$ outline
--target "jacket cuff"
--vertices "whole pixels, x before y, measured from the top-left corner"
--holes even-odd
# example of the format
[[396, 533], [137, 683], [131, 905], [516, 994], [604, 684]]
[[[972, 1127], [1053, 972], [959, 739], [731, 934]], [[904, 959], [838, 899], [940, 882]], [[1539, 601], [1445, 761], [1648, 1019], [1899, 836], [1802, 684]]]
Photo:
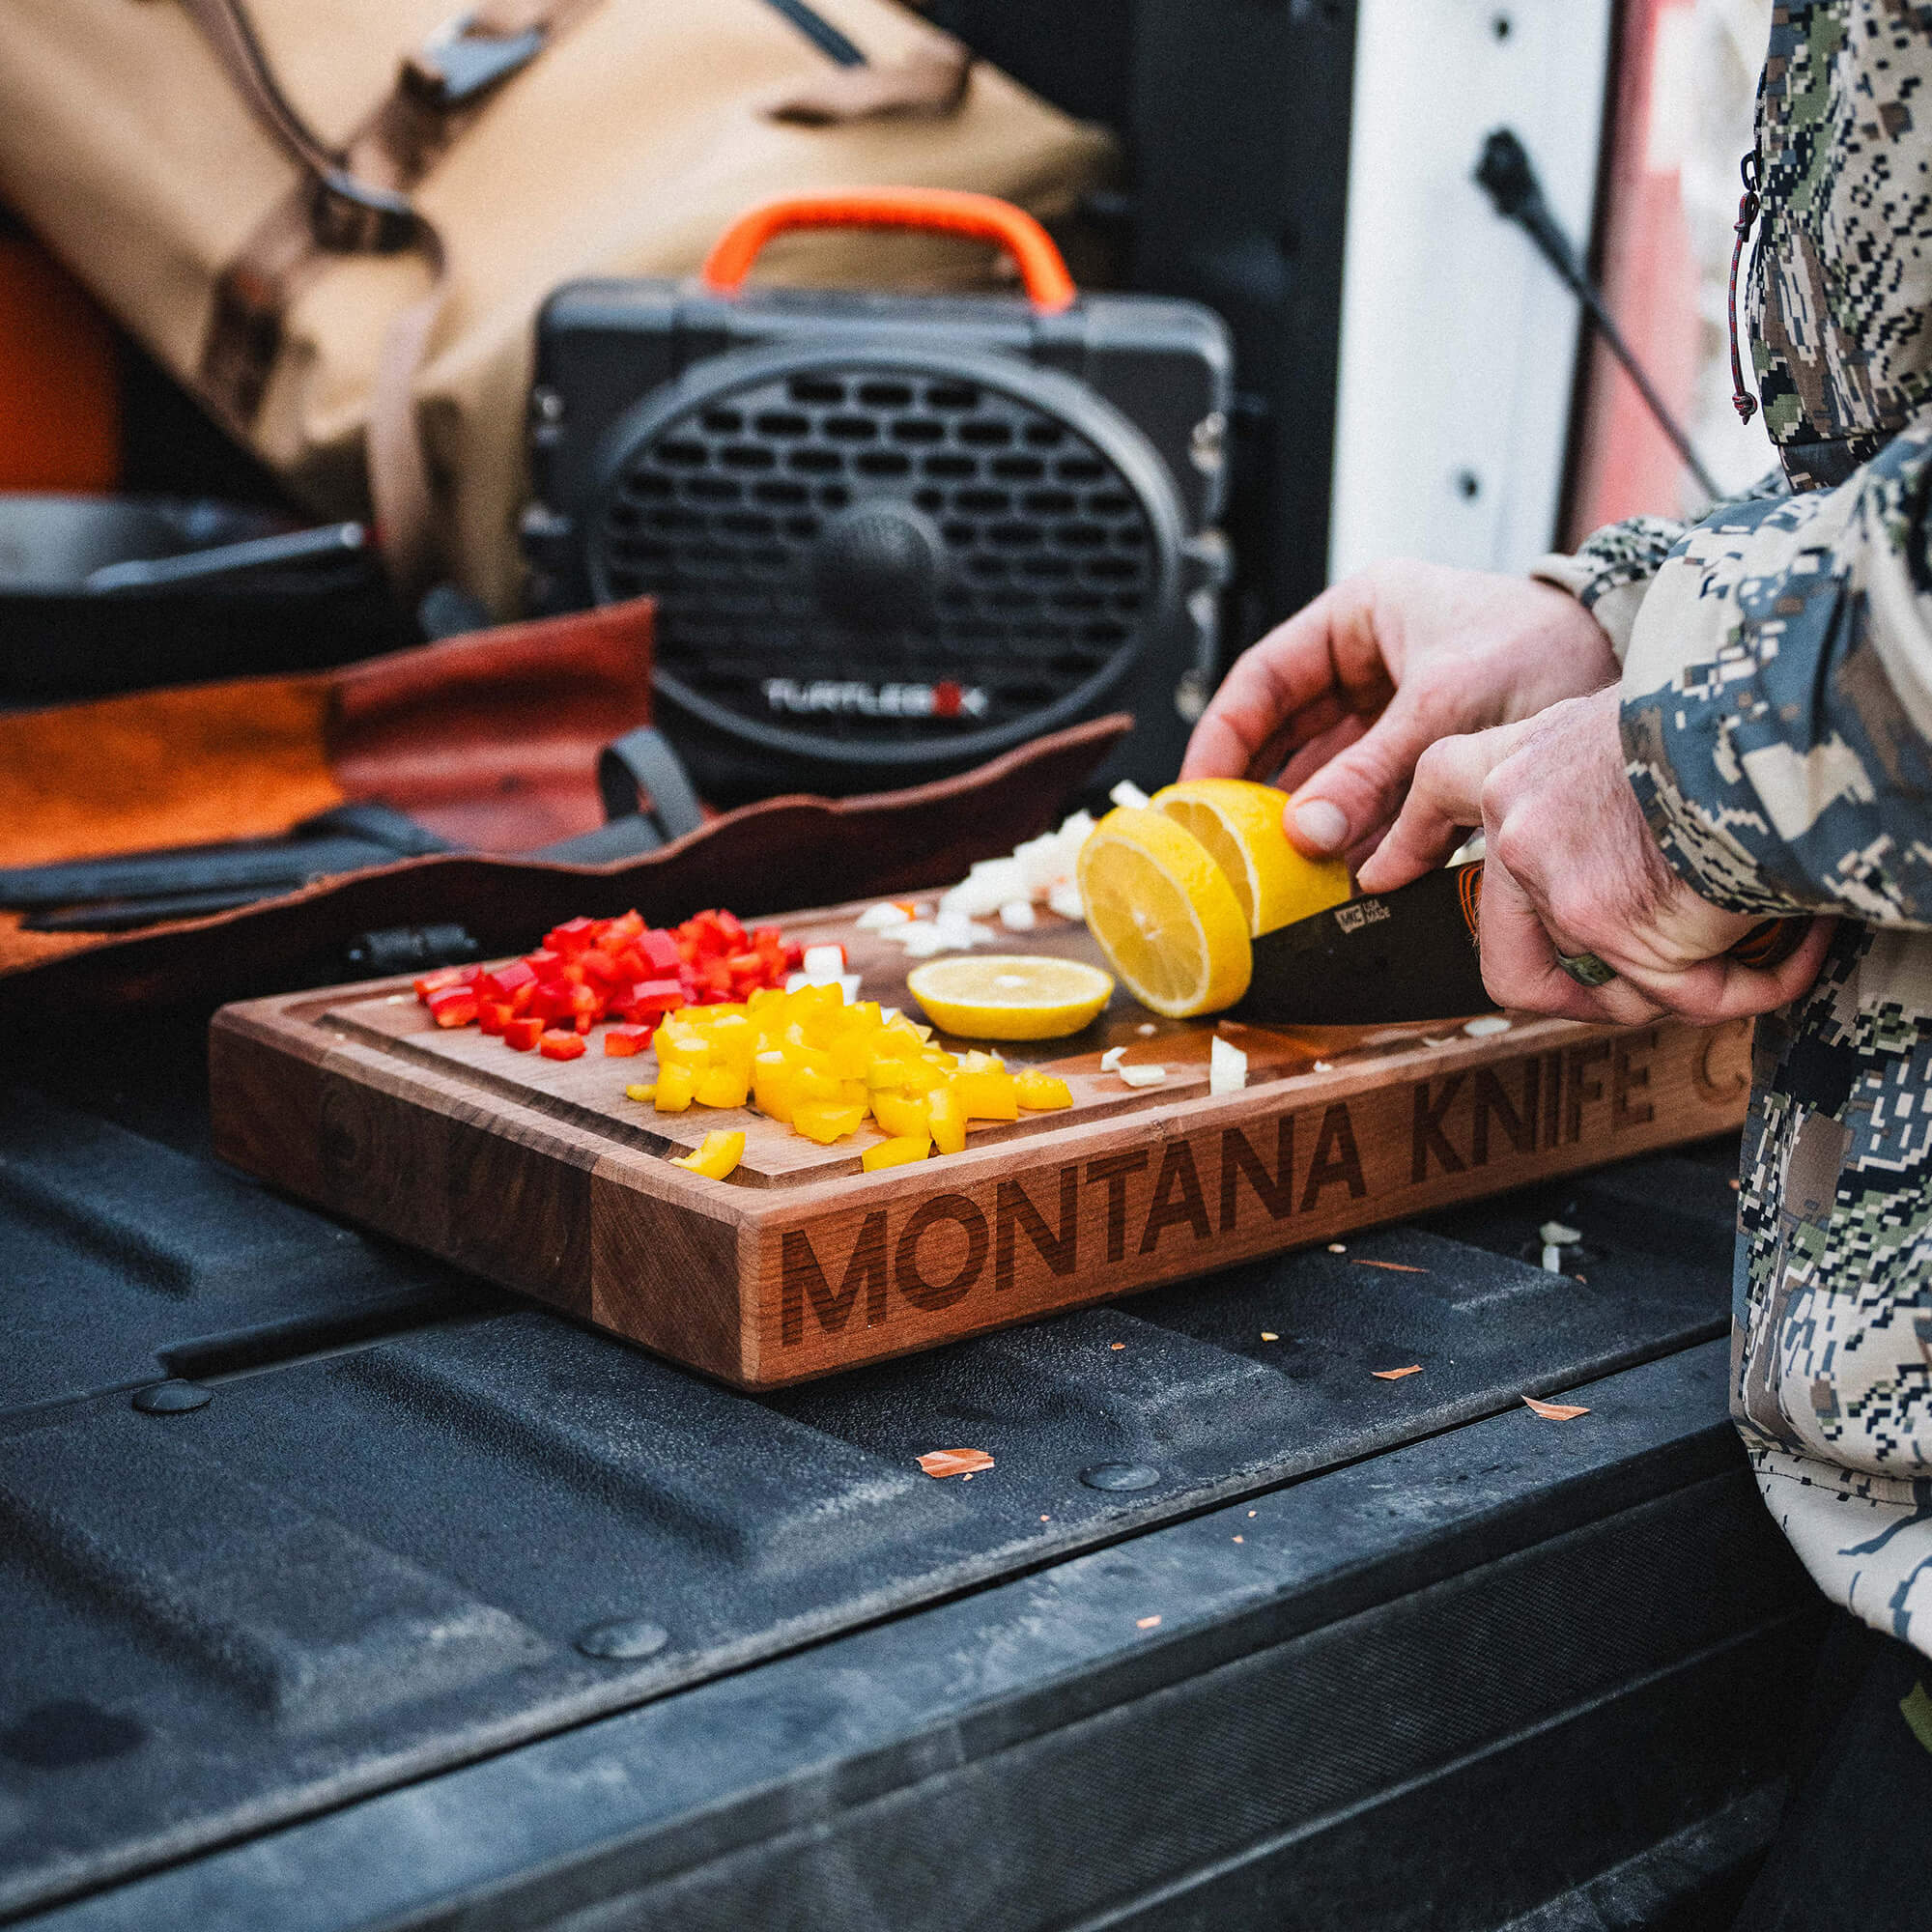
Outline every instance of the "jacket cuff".
[[1572, 555], [1553, 552], [1535, 562], [1529, 575], [1572, 594], [1606, 632], [1619, 664], [1624, 661], [1637, 614], [1652, 579], [1684, 534], [1686, 526], [1673, 520], [1648, 516], [1630, 519], [1593, 533]]
[[1529, 569], [1531, 579], [1551, 584], [1577, 598], [1606, 634], [1619, 666], [1625, 661], [1637, 614], [1649, 586], [1649, 579], [1605, 583], [1600, 573], [1577, 556], [1553, 552], [1540, 559]]

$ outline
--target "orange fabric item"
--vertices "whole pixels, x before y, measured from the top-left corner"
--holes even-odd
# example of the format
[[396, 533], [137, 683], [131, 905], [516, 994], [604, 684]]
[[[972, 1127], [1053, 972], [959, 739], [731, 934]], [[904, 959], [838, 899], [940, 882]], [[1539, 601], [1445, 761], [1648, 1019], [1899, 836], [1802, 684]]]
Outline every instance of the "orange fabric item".
[[592, 829], [604, 820], [595, 769], [602, 746], [650, 718], [651, 604], [639, 600], [562, 617], [504, 627], [363, 662], [339, 671], [238, 680], [158, 691], [0, 718], [0, 865], [17, 866], [281, 834], [297, 821], [348, 800], [381, 800], [459, 843], [512, 853]]
[[97, 493], [114, 489], [120, 472], [120, 410], [115, 347], [109, 323], [85, 291], [31, 239], [0, 235], [0, 490]]
[[[0, 717], [0, 865], [17, 866], [281, 834], [298, 821], [352, 798], [388, 803], [456, 841], [512, 853], [593, 828], [604, 819], [595, 768], [602, 746], [650, 719], [652, 605], [644, 599], [554, 619], [509, 626], [368, 661], [340, 671], [227, 681]], [[0, 975], [119, 943], [128, 936], [24, 932], [18, 913], [0, 913]], [[132, 1004], [158, 995], [157, 983], [130, 973], [118, 995]], [[202, 920], [148, 929], [161, 934], [208, 928]]]
[[1027, 295], [1037, 310], [1051, 313], [1065, 310], [1075, 300], [1075, 286], [1060, 251], [1041, 224], [1022, 209], [992, 195], [923, 186], [891, 186], [783, 197], [753, 208], [731, 224], [707, 255], [700, 277], [714, 293], [734, 296], [749, 274], [756, 256], [770, 241], [788, 231], [811, 228], [894, 228], [942, 233], [991, 242], [1007, 250], [1018, 267]]
[[328, 769], [325, 733], [331, 679], [327, 672], [145, 693], [0, 718], [0, 864], [17, 866], [277, 834], [297, 820], [343, 802], [345, 794]]

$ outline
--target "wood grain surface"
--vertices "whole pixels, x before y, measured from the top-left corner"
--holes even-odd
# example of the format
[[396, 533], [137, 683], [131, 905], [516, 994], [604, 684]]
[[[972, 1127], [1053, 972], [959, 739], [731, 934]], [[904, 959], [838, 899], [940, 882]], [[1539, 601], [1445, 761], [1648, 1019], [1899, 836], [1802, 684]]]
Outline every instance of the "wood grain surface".
[[[224, 1008], [213, 1024], [211, 1061], [216, 1150], [227, 1159], [304, 1198], [738, 1385], [771, 1388], [1345, 1233], [1349, 1230], [1739, 1126], [1747, 1097], [1748, 1025], [1705, 1030], [1669, 1022], [1626, 1032], [1530, 1018], [1475, 1037], [1455, 1021], [1372, 1029], [1264, 1029], [1219, 1023], [1250, 1058], [1247, 1089], [1211, 1097], [1206, 1071], [1215, 1022], [1155, 1020], [1122, 993], [1075, 1039], [1001, 1047], [1011, 1063], [1044, 1065], [1067, 1078], [1074, 1108], [974, 1130], [964, 1153], [867, 1176], [858, 1159], [873, 1129], [823, 1149], [746, 1108], [662, 1116], [624, 1097], [626, 1084], [655, 1078], [653, 1057], [607, 1058], [597, 1028], [582, 1060], [555, 1064], [468, 1029], [441, 1031], [399, 980], [279, 997]], [[912, 1009], [900, 949], [853, 927], [854, 906], [787, 919], [786, 930], [808, 943], [842, 939], [867, 997]], [[694, 1176], [670, 1162], [715, 1126], [745, 1128], [746, 1157], [728, 1181]], [[1099, 958], [1084, 926], [1045, 920], [1000, 950]], [[1098, 1065], [1109, 1045], [1168, 1070], [1159, 1088], [1132, 1089]]]

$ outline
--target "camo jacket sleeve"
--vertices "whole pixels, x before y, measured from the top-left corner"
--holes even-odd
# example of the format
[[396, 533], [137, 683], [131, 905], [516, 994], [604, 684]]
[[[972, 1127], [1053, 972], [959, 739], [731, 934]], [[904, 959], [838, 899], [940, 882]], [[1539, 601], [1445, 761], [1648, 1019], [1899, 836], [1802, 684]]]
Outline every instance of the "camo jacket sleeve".
[[1924, 413], [1838, 488], [1726, 504], [1686, 531], [1658, 568], [1636, 611], [1624, 665], [1622, 728], [1629, 772], [1652, 830], [1671, 864], [1704, 898], [1745, 914], [1834, 911], [1872, 925], [1932, 926], [1932, 412]]
[[[1571, 593], [1594, 615], [1609, 637], [1620, 663], [1626, 655], [1634, 619], [1652, 581], [1692, 526], [1687, 521], [1645, 514], [1596, 530], [1573, 554], [1553, 553], [1538, 560], [1529, 574]], [[1705, 519], [1765, 497], [1789, 494], [1790, 487], [1781, 469], [1772, 470], [1745, 492], [1709, 511]]]

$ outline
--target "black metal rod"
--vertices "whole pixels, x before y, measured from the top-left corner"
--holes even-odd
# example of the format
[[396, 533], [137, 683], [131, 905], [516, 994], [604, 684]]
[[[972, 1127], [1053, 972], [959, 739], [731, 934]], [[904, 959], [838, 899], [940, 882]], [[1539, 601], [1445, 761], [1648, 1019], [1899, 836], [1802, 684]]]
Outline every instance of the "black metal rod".
[[1578, 298], [1609, 349], [1633, 382], [1653, 417], [1708, 497], [1714, 501], [1722, 494], [1694, 447], [1626, 340], [1574, 247], [1548, 209], [1527, 152], [1512, 129], [1501, 128], [1488, 136], [1474, 175], [1500, 216], [1520, 226], [1552, 269]]
[[159, 558], [124, 560], [99, 567], [86, 577], [83, 588], [95, 594], [125, 594], [201, 584], [219, 579], [361, 552], [368, 548], [366, 531], [361, 524], [351, 522], [192, 551]]

